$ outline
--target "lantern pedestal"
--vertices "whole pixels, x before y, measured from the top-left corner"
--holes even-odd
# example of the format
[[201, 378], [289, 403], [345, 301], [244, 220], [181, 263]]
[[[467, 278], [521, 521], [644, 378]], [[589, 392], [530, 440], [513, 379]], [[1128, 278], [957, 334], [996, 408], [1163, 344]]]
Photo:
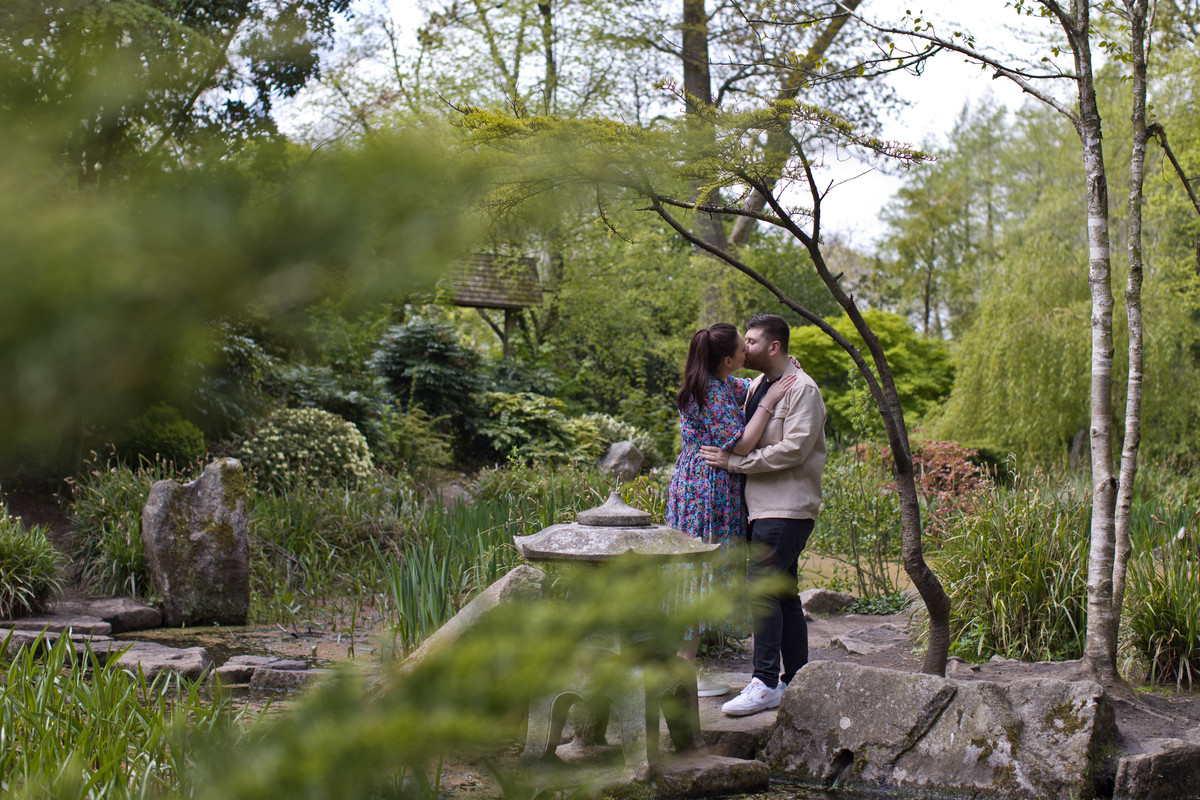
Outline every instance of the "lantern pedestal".
[[[664, 720], [676, 752], [702, 751], [703, 745], [694, 665], [674, 655], [678, 643], [651, 641], [632, 633], [591, 645], [597, 649], [587, 671], [547, 677], [547, 690], [530, 704], [527, 741], [521, 762], [529, 764], [561, 762], [556, 754], [571, 707], [578, 706], [572, 752], [597, 753], [607, 748], [606, 733], [612, 713], [616, 712], [626, 771], [637, 779], [648, 780], [659, 753], [660, 723]], [[617, 559], [647, 559], [660, 563], [703, 560], [719, 548], [675, 529], [651, 523], [650, 514], [626, 505], [616, 491], [602, 506], [578, 513], [577, 522], [553, 525], [533, 535], [514, 537], [517, 548], [528, 561], [600, 563]], [[622, 652], [649, 652], [663, 670], [620, 660]], [[595, 679], [598, 674], [608, 677], [603, 686]], [[620, 679], [610, 680], [614, 670]]]

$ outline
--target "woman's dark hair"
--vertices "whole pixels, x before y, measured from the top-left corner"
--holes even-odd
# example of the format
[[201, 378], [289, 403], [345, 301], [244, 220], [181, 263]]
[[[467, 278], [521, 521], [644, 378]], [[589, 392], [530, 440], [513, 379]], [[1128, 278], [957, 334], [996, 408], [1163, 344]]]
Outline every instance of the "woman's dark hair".
[[737, 329], [729, 323], [716, 323], [706, 328], [696, 331], [691, 340], [682, 385], [677, 396], [676, 403], [678, 409], [682, 409], [693, 398], [702, 410], [706, 400], [708, 379], [725, 357], [733, 357], [737, 350], [739, 335]]

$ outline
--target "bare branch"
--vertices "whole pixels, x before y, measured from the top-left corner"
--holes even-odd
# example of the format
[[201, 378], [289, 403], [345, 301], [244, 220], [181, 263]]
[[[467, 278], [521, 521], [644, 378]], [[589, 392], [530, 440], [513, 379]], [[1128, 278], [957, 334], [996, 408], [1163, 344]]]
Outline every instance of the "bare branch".
[[1026, 93], [1055, 109], [1071, 120], [1074, 125], [1078, 127], [1078, 115], [1055, 98], [1032, 85], [1031, 81], [1062, 78], [1077, 80], [1077, 77], [1060, 73], [1038, 74], [1024, 71], [1001, 63], [995, 58], [980, 52], [972, 47], [928, 33], [882, 26], [867, 20], [859, 15], [855, 15], [855, 19], [876, 32], [899, 36], [907, 36], [959, 54], [988, 67], [994, 71], [993, 77], [1003, 77], [1012, 81]]
[[1169, 145], [1167, 135], [1161, 123], [1155, 122], [1148, 125], [1148, 131], [1156, 140], [1167, 156], [1198, 214], [1200, 214], [1200, 202], [1192, 186], [1192, 179], [1188, 178], [1177, 158]]
[[[1147, 130], [1158, 143], [1167, 156], [1198, 214], [1200, 214], [1200, 202], [1192, 185], [1192, 179], [1188, 178], [1181, 165], [1169, 145], [1166, 132], [1161, 123], [1155, 122], [1147, 126]], [[1200, 276], [1200, 237], [1198, 237], [1196, 248], [1196, 273]]]

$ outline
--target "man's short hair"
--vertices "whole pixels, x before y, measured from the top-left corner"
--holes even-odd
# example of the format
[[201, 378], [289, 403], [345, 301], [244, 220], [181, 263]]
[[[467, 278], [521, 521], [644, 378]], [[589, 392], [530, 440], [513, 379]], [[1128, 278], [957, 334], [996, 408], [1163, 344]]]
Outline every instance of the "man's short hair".
[[784, 353], [788, 352], [790, 335], [790, 328], [787, 322], [782, 317], [772, 314], [763, 314], [752, 317], [747, 324], [747, 330], [757, 329], [763, 332], [768, 343], [772, 341], [780, 341]]

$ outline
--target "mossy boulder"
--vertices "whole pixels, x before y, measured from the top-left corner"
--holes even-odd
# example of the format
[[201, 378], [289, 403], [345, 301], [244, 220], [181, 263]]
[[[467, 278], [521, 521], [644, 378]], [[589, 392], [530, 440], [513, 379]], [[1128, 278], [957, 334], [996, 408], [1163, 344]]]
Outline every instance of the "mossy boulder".
[[1070, 800], [1095, 797], [1098, 766], [1115, 741], [1116, 729], [1112, 702], [1096, 682], [1025, 678], [1006, 685], [982, 681], [962, 681], [847, 663], [813, 662], [800, 671], [786, 690], [765, 756], [775, 773], [803, 781], [843, 787], [911, 791], [929, 795]]
[[152, 487], [143, 512], [142, 536], [147, 570], [163, 602], [163, 621], [166, 626], [209, 624], [241, 625], [246, 623], [250, 600], [248, 531], [246, 509], [246, 487], [242, 469], [238, 460], [227, 458], [210, 463], [198, 479], [183, 485], [171, 480], [157, 481]]

